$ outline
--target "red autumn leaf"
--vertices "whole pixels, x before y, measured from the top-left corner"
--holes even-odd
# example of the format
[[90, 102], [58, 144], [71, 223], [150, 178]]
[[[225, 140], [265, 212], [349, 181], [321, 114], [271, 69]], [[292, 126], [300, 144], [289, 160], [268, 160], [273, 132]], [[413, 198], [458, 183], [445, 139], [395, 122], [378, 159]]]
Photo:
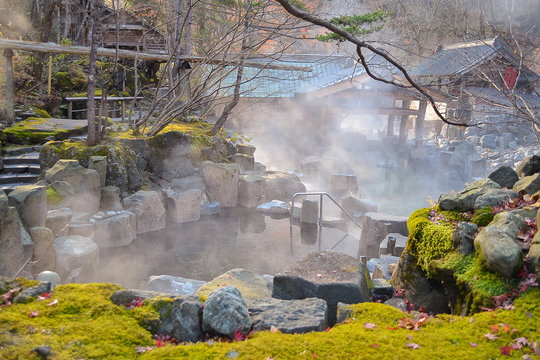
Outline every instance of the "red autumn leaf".
[[501, 354], [508, 356], [511, 356], [511, 350], [512, 350], [510, 346], [503, 346], [505, 347], [501, 347], [500, 350]]
[[379, 344], [375, 343], [371, 345], [373, 348], [379, 348]]
[[37, 315], [38, 317], [39, 311], [37, 310], [35, 311], [30, 311], [29, 317], [32, 318], [36, 317]]
[[473, 343], [471, 342], [469, 343], [471, 347], [476, 347], [479, 345], [477, 343]]
[[245, 339], [245, 335], [242, 331], [238, 330], [235, 330], [234, 333], [234, 340], [237, 341], [244, 341]]
[[273, 360], [275, 359], [270, 357], [270, 356], [266, 356], [268, 357], [264, 360]]
[[59, 300], [58, 302], [58, 299], [53, 300], [51, 303], [47, 304], [49, 306], [53, 306], [57, 304], [58, 304]]
[[399, 329], [399, 326], [395, 327], [393, 327], [387, 326], [386, 329], [389, 330], [395, 330]]
[[318, 357], [318, 355], [314, 353], [313, 352], [312, 357], [315, 359], [319, 358]]
[[326, 327], [328, 328], [323, 331], [328, 332], [331, 330], [331, 327]]
[[493, 334], [490, 333], [492, 332], [489, 332], [486, 334], [483, 335], [490, 340], [495, 340], [499, 338], [497, 335]]
[[406, 346], [413, 349], [414, 350], [416, 350], [420, 348], [420, 345], [419, 345], [415, 343], [406, 343]]
[[37, 299], [38, 301], [42, 301], [47, 299], [51, 297], [51, 294], [49, 293], [42, 293]]
[[495, 325], [490, 325], [489, 327], [492, 331], [494, 334], [498, 332], [499, 328], [498, 326], [494, 324]]
[[367, 329], [373, 329], [377, 327], [377, 325], [373, 323], [367, 322], [365, 324], [364, 322], [364, 327]]

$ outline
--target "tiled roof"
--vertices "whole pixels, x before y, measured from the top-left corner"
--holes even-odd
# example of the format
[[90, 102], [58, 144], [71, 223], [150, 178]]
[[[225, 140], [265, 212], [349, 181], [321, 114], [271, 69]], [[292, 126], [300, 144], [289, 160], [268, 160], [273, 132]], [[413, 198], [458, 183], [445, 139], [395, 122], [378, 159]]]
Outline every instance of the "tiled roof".
[[512, 107], [516, 106], [521, 107], [527, 106], [528, 108], [533, 109], [535, 113], [540, 115], [540, 96], [534, 94], [521, 92], [518, 91], [514, 92], [503, 93], [493, 88], [464, 87], [463, 91], [476, 99], [477, 101], [486, 103], [490, 105], [497, 105], [505, 107]]

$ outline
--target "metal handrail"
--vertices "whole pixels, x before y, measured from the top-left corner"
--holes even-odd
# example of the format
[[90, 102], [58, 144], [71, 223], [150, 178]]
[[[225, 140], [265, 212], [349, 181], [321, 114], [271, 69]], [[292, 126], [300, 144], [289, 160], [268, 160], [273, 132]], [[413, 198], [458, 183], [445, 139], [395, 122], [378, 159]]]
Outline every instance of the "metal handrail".
[[319, 226], [322, 226], [323, 214], [323, 196], [327, 196], [331, 200], [358, 226], [361, 228], [361, 224], [346, 210], [327, 192], [300, 192], [293, 195], [291, 206], [290, 227], [292, 231], [293, 221], [293, 216], [295, 201], [296, 196], [303, 196], [318, 195], [320, 196], [319, 217]]

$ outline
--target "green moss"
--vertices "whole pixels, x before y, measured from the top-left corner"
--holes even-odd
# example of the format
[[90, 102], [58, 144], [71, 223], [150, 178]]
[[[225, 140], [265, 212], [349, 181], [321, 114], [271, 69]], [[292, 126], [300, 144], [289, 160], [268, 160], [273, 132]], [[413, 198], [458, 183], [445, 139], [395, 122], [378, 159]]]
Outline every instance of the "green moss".
[[35, 117], [40, 118], [51, 118], [51, 116], [46, 110], [40, 109], [33, 109], [37, 116]]
[[493, 209], [489, 206], [487, 206], [475, 212], [472, 221], [475, 224], [479, 227], [484, 227], [486, 226], [493, 220], [494, 216]]
[[63, 199], [53, 187], [49, 186], [46, 190], [47, 199], [47, 203], [51, 205], [57, 205], [61, 203]]
[[61, 134], [67, 133], [66, 130], [59, 129], [54, 131], [37, 129], [36, 126], [45, 124], [49, 121], [45, 118], [34, 118], [32, 117], [18, 123], [9, 128], [5, 129], [4, 132], [9, 142], [17, 144], [22, 144], [26, 145], [31, 144], [43, 144], [52, 138]]

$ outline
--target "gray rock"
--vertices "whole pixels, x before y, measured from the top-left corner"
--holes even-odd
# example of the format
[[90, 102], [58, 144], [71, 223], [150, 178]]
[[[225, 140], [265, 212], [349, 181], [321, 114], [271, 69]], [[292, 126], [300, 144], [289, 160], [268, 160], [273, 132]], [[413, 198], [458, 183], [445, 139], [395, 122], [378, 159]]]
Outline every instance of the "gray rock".
[[389, 233], [399, 233], [408, 236], [407, 221], [406, 217], [397, 216], [380, 213], [375, 213], [369, 212], [364, 215], [362, 222], [362, 230], [359, 244], [358, 257], [362, 256], [366, 256], [369, 258], [377, 257], [380, 244]]
[[120, 188], [113, 186], [106, 186], [101, 188], [101, 192], [100, 209], [103, 210], [111, 210], [115, 211], [120, 210], [124, 210], [120, 198]]
[[514, 185], [519, 179], [518, 175], [511, 167], [507, 166], [501, 166], [489, 174], [488, 178], [503, 187], [511, 189]]
[[271, 298], [263, 299], [247, 299], [247, 306], [250, 313], [253, 324], [253, 330], [258, 331], [263, 331], [268, 330], [273, 326], [283, 333], [291, 334], [300, 333], [298, 334], [314, 331], [324, 331], [327, 327], [327, 306], [326, 301], [316, 298], [311, 298], [300, 300], [282, 300]]
[[512, 199], [520, 197], [518, 193], [514, 191], [506, 189], [492, 189], [488, 190], [477, 198], [476, 199], [474, 205], [474, 211], [482, 209], [487, 206], [494, 207], [500, 205], [503, 201]]
[[528, 266], [530, 271], [536, 274], [537, 278], [540, 276], [540, 232], [537, 232], [532, 240], [530, 248], [528, 253], [529, 261]]
[[197, 342], [202, 336], [202, 325], [201, 321], [203, 312], [203, 305], [197, 296], [184, 296], [180, 297], [175, 297], [173, 301], [159, 302], [158, 309], [160, 316], [160, 322], [156, 333], [161, 334], [169, 335], [173, 338], [175, 338], [180, 342]]
[[233, 207], [237, 205], [238, 195], [238, 184], [239, 168], [237, 164], [215, 163], [208, 161], [202, 163], [201, 168], [208, 193], [210, 201], [213, 202], [217, 201], [224, 207]]
[[255, 207], [264, 202], [266, 194], [266, 182], [263, 176], [258, 174], [247, 174], [245, 175], [241, 175], [239, 179], [239, 205], [246, 207]]
[[241, 173], [243, 174], [247, 172], [248, 171], [253, 171], [254, 169], [254, 157], [245, 154], [237, 153], [232, 157], [232, 161], [238, 165]]
[[157, 276], [150, 276], [147, 285], [147, 290], [152, 291], [172, 294], [175, 295], [194, 295], [200, 287], [207, 283], [203, 281], [189, 279], [167, 275], [159, 275]]
[[338, 302], [337, 306], [337, 310], [336, 323], [340, 324], [345, 322], [353, 317], [353, 311], [350, 307], [351, 304], [341, 303], [343, 302]]
[[328, 322], [331, 327], [336, 321], [337, 302], [356, 303], [369, 301], [369, 292], [364, 271], [364, 265], [356, 259], [347, 255], [330, 251], [316, 251], [307, 255], [288, 268], [275, 275], [273, 288], [272, 297], [286, 300], [316, 297], [326, 300], [328, 305]]
[[406, 310], [407, 312], [407, 306], [403, 298], [392, 298], [385, 301], [384, 304], [391, 306], [397, 309], [405, 312]]
[[68, 225], [71, 221], [73, 215], [73, 211], [68, 208], [64, 208], [56, 210], [49, 210], [47, 213], [46, 223], [45, 226], [50, 229], [53, 233], [55, 237], [62, 235], [66, 235], [68, 232]]
[[388, 298], [392, 297], [394, 290], [393, 286], [392, 286], [387, 280], [379, 278], [375, 278], [372, 280], [373, 286], [371, 290], [371, 295], [376, 299], [384, 298]]
[[51, 354], [51, 347], [47, 345], [44, 345], [36, 347], [30, 351], [32, 352], [30, 353], [35, 353], [39, 358], [44, 359], [48, 359]]
[[319, 216], [319, 206], [318, 201], [306, 199], [303, 199], [302, 202], [301, 212], [300, 216], [300, 220], [302, 223], [317, 224]]
[[183, 190], [183, 191], [187, 190], [196, 189], [204, 191], [204, 180], [201, 176], [197, 176], [193, 175], [195, 176], [191, 176], [183, 178], [175, 178], [171, 180], [171, 187], [176, 190]]
[[485, 148], [494, 149], [498, 148], [498, 141], [497, 136], [489, 134], [481, 137], [480, 141], [480, 145]]
[[[357, 220], [361, 220], [364, 214], [369, 212], [373, 213], [377, 213], [378, 210], [377, 205], [374, 201], [366, 199], [361, 199], [351, 195], [344, 197], [341, 201], [341, 206], [351, 215]], [[342, 212], [341, 217], [349, 219]]]
[[115, 292], [112, 294], [110, 300], [115, 304], [121, 306], [125, 306], [131, 303], [134, 299], [138, 298], [143, 300], [152, 299], [158, 297], [174, 297], [169, 294], [160, 292], [150, 291], [138, 289], [124, 289]]
[[75, 193], [72, 186], [68, 183], [64, 181], [54, 181], [50, 186], [50, 188], [57, 192], [57, 196], [53, 199], [47, 201], [48, 209], [51, 210], [63, 208], [70, 208], [72, 202], [74, 197]]
[[88, 169], [92, 169], [97, 171], [99, 175], [101, 187], [104, 187], [106, 182], [107, 170], [107, 157], [105, 156], [90, 156], [88, 162]]
[[375, 266], [372, 277], [374, 279], [384, 279], [388, 280], [392, 277], [392, 273], [390, 270], [390, 265], [396, 265], [399, 261], [399, 257], [394, 256], [390, 255], [382, 255], [378, 262]]
[[509, 278], [513, 276], [519, 269], [520, 264], [522, 260], [522, 251], [517, 241], [517, 234], [519, 229], [523, 230], [527, 227], [525, 221], [518, 216], [507, 212], [503, 212], [496, 215], [490, 224], [481, 230], [475, 238], [474, 243], [476, 249], [480, 250], [488, 268]]
[[200, 219], [201, 211], [201, 200], [203, 192], [199, 189], [193, 189], [182, 191], [175, 191], [171, 189], [166, 191], [166, 200], [165, 205], [168, 220], [178, 223], [193, 221], [196, 221]]
[[137, 233], [136, 217], [135, 214], [129, 211], [119, 211], [113, 215], [104, 217], [94, 222], [95, 228], [94, 240], [99, 247], [103, 248], [107, 247], [124, 246], [129, 244], [136, 239]]
[[76, 212], [84, 212], [94, 213], [99, 209], [101, 193], [101, 184], [98, 172], [91, 169], [86, 169], [81, 166], [77, 160], [59, 160], [53, 167], [46, 172], [45, 179], [48, 183], [52, 184], [56, 181], [64, 181], [70, 184], [74, 193], [71, 205], [72, 210]]
[[21, 221], [27, 230], [31, 228], [31, 227], [44, 226], [47, 212], [47, 200], [46, 189], [44, 186], [30, 185], [25, 185], [15, 188], [8, 196], [10, 206], [14, 206], [17, 210]]
[[41, 295], [44, 293], [49, 293], [51, 290], [51, 284], [48, 282], [40, 282], [40, 284], [29, 287], [23, 289], [14, 299], [14, 303], [28, 303], [31, 299]]
[[291, 201], [294, 194], [306, 191], [306, 188], [297, 175], [280, 172], [266, 172], [264, 176], [266, 180], [266, 200], [279, 200], [287, 202]]
[[285, 202], [277, 200], [273, 200], [273, 201], [261, 204], [262, 205], [257, 206], [256, 211], [270, 214], [281, 215], [287, 215], [289, 214], [289, 210], [288, 206]]
[[256, 151], [256, 147], [251, 145], [245, 144], [237, 144], [236, 147], [238, 153], [243, 154], [250, 156], [254, 156], [254, 152]]
[[469, 185], [463, 190], [455, 194], [441, 194], [439, 200], [439, 206], [442, 210], [455, 211], [453, 210], [462, 211], [473, 211], [476, 199], [491, 189], [500, 189], [500, 186], [496, 183], [489, 179], [481, 179], [483, 180], [478, 180]]
[[162, 229], [165, 227], [166, 219], [166, 214], [165, 209], [159, 195], [156, 191], [147, 191], [139, 190], [134, 194], [123, 199], [123, 205], [126, 210], [133, 212], [136, 216], [137, 230], [137, 234], [145, 233]]
[[54, 242], [56, 269], [59, 274], [63, 277], [66, 277], [79, 268], [83, 275], [91, 274], [98, 269], [99, 263], [99, 252], [98, 245], [89, 238], [76, 235], [71, 236], [64, 236], [56, 238]]
[[266, 166], [263, 164], [259, 162], [255, 162], [254, 165], [254, 171], [260, 172], [261, 173], [266, 171]]
[[460, 222], [453, 233], [452, 240], [454, 248], [460, 253], [466, 255], [472, 253], [474, 250], [474, 238], [478, 232], [478, 228], [475, 224], [467, 222]]
[[532, 195], [539, 191], [540, 191], [540, 173], [524, 177], [514, 184], [513, 190], [519, 192], [523, 191], [524, 192], [530, 195]]
[[522, 161], [518, 166], [516, 171], [519, 176], [530, 176], [540, 172], [540, 157], [537, 153], [537, 155], [533, 155], [526, 158], [522, 160]]
[[70, 223], [68, 230], [68, 235], [81, 235], [79, 236], [87, 237], [93, 239], [95, 234], [95, 223], [93, 223], [89, 221], [74, 221]]
[[169, 181], [175, 178], [181, 178], [194, 175], [195, 171], [192, 161], [192, 155], [189, 136], [179, 132], [171, 131], [158, 134], [148, 139], [142, 151], [147, 161], [147, 169], [157, 176]]
[[212, 202], [212, 203], [201, 205], [200, 212], [201, 215], [215, 215], [220, 213], [221, 207], [220, 203], [218, 202]]
[[0, 274], [6, 276], [14, 276], [24, 262], [23, 253], [23, 245], [21, 239], [21, 224], [17, 210], [13, 207], [8, 206], [8, 198], [1, 189], [0, 192]]
[[42, 271], [37, 275], [36, 280], [49, 283], [51, 287], [51, 289], [53, 289], [58, 285], [61, 283], [61, 279], [59, 275], [55, 272], [51, 271]]
[[49, 228], [43, 227], [34, 227], [30, 229], [30, 235], [34, 244], [32, 259], [32, 272], [35, 274], [45, 270], [55, 269], [54, 239], [55, 238], [53, 232]]
[[358, 181], [355, 175], [337, 173], [331, 175], [330, 183], [331, 187], [331, 191], [336, 192], [349, 192], [356, 193], [358, 190]]
[[246, 334], [251, 330], [252, 322], [247, 307], [246, 303], [241, 293], [235, 287], [227, 286], [214, 291], [207, 297], [203, 312], [203, 331], [213, 332], [233, 338], [236, 330]]
[[391, 255], [399, 257], [406, 247], [408, 237], [398, 233], [389, 233], [383, 240], [380, 244], [378, 257], [380, 258], [383, 255]]

